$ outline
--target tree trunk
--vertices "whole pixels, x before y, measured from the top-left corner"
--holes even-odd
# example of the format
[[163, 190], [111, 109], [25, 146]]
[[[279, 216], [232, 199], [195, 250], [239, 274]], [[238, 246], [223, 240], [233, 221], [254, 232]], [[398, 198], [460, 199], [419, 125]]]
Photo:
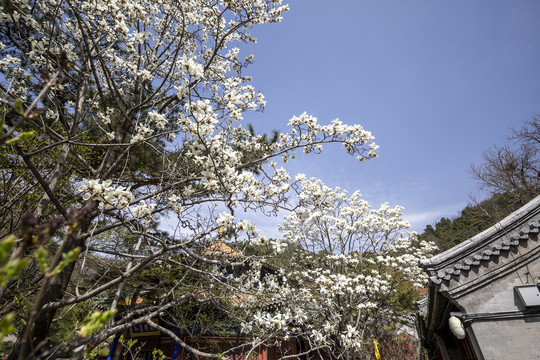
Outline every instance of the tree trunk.
[[[58, 274], [49, 278], [45, 278], [36, 299], [32, 310], [27, 320], [27, 325], [22, 333], [20, 333], [16, 343], [7, 360], [20, 360], [33, 359], [40, 353], [39, 347], [44, 343], [57, 310], [54, 308], [44, 310], [43, 307], [47, 304], [62, 300], [71, 278], [74, 270], [76, 261], [74, 261], [68, 265]], [[73, 211], [70, 217], [69, 226], [73, 226], [78, 223], [78, 231], [72, 234], [67, 235], [49, 267], [49, 271], [53, 269], [60, 261], [63, 254], [83, 245], [76, 237], [77, 233], [86, 231], [91, 220], [87, 215], [91, 213], [93, 208], [95, 208], [95, 203], [92, 201], [84, 207], [76, 211]]]

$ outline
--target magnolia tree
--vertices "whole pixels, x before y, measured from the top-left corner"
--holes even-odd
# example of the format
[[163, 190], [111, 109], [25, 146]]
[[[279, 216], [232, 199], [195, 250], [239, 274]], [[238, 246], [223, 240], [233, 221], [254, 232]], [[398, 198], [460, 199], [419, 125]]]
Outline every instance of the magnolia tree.
[[[91, 348], [135, 325], [146, 323], [172, 337], [195, 355], [217, 358], [218, 354], [206, 352], [185, 343], [170, 327], [152, 320], [169, 312], [177, 320], [193, 306], [210, 306], [243, 323], [245, 330], [260, 335], [270, 315], [281, 319], [272, 329], [273, 339], [294, 313], [298, 315], [294, 331], [302, 330], [314, 347], [358, 345], [378, 299], [372, 297], [372, 291], [390, 291], [388, 276], [413, 261], [389, 245], [399, 240], [391, 236], [403, 224], [384, 208], [357, 223], [364, 240], [335, 245], [346, 239], [333, 237], [340, 231], [352, 231], [356, 222], [335, 222], [329, 236], [315, 229], [314, 222], [329, 222], [339, 208], [316, 203], [311, 183], [302, 178], [294, 179], [271, 159], [287, 162], [296, 150], [318, 154], [326, 143], [340, 143], [348, 153], [363, 161], [377, 155], [371, 134], [358, 125], [348, 126], [336, 120], [324, 126], [305, 113], [290, 119], [290, 131], [269, 139], [242, 125], [245, 111], [263, 109], [265, 97], [256, 91], [243, 71], [253, 57], [240, 57], [239, 44], [256, 41], [248, 33], [254, 25], [277, 22], [288, 8], [277, 0], [184, 1], [146, 0], [6, 0], [0, 12], [0, 131], [2, 190], [0, 265], [0, 337], [13, 332], [18, 340], [10, 346], [10, 359], [58, 358], [84, 345]], [[301, 244], [311, 251], [326, 250], [324, 261], [309, 269], [307, 255], [290, 277], [269, 282], [284, 310], [269, 314], [260, 306], [269, 296], [262, 293], [256, 268], [265, 258], [217, 256], [215, 244], [228, 236], [257, 244], [268, 240], [242, 214], [255, 210], [268, 215], [289, 209], [285, 241]], [[70, 318], [61, 340], [44, 347], [55, 325]], [[251, 269], [238, 278], [222, 276], [226, 269], [249, 264]], [[281, 241], [271, 242], [277, 252], [285, 247]], [[331, 301], [351, 296], [350, 304]], [[300, 203], [289, 197], [297, 191]], [[350, 209], [351, 219], [361, 216]], [[331, 305], [323, 310], [321, 299]]]
[[[270, 334], [278, 329], [284, 333], [292, 333], [308, 341], [307, 351], [313, 352], [317, 350], [333, 358], [354, 358], [360, 356], [370, 357], [371, 341], [379, 336], [382, 328], [388, 328], [403, 318], [407, 311], [399, 300], [399, 289], [405, 285], [405, 290], [416, 292], [426, 279], [417, 265], [419, 259], [427, 257], [435, 250], [432, 244], [418, 241], [414, 234], [407, 234], [402, 231], [410, 226], [401, 217], [402, 207], [390, 208], [387, 203], [375, 210], [356, 192], [350, 195], [344, 190], [328, 188], [318, 179], [308, 179], [303, 175], [298, 175], [294, 186], [298, 195], [299, 209], [287, 216], [281, 228], [288, 246], [274, 246], [276, 252], [289, 252], [291, 266], [274, 278], [269, 278], [261, 292], [271, 293], [281, 305], [279, 312], [259, 312], [255, 319], [257, 328], [267, 329]], [[245, 324], [250, 330], [253, 325]]]

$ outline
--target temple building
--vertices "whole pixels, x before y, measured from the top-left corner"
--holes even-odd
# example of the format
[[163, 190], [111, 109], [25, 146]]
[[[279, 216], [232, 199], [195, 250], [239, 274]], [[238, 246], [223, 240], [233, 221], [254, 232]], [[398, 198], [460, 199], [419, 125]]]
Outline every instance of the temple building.
[[510, 359], [540, 359], [540, 240], [540, 196], [493, 226], [460, 244], [438, 255], [420, 262], [420, 266], [428, 273], [429, 280], [427, 297], [418, 303], [417, 326], [422, 345], [427, 350], [429, 359], [477, 360]]

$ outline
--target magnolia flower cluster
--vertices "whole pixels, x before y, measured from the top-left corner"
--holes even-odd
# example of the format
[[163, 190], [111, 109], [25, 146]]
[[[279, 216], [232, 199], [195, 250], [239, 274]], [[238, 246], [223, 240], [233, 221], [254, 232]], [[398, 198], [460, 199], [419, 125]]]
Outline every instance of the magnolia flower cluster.
[[133, 216], [136, 218], [146, 218], [144, 217], [150, 218], [152, 214], [153, 209], [155, 208], [156, 204], [150, 204], [140, 200], [139, 204], [132, 209]]
[[[374, 138], [371, 133], [359, 125], [345, 125], [337, 119], [333, 121], [330, 125], [323, 126], [318, 123], [317, 118], [310, 116], [305, 112], [299, 116], [296, 116], [290, 119], [289, 124], [292, 128], [291, 135], [282, 135], [280, 141], [288, 146], [297, 146], [302, 142], [308, 143], [303, 146], [304, 153], [308, 154], [313, 151], [318, 152], [322, 151], [322, 146], [320, 141], [314, 141], [321, 136], [326, 142], [341, 142], [347, 153], [352, 155], [356, 155], [358, 160], [363, 161], [369, 158], [373, 158], [378, 156], [377, 151], [379, 147], [373, 142]], [[285, 156], [284, 160], [288, 159]]]
[[154, 134], [156, 130], [163, 130], [169, 121], [165, 115], [154, 110], [147, 113], [147, 115], [145, 119], [137, 124], [135, 128], [135, 135], [131, 138], [130, 143], [136, 143], [142, 141], [150, 137]]
[[[124, 176], [119, 182], [133, 184], [137, 195], [110, 180], [78, 179], [83, 200], [96, 200], [100, 206], [122, 211], [104, 211], [92, 221], [105, 232], [108, 226], [123, 226], [127, 232], [135, 230], [128, 214], [148, 225], [156, 212], [177, 213], [176, 241], [189, 245], [174, 248], [189, 257], [188, 246], [203, 247], [219, 237], [221, 229], [268, 249], [273, 256], [292, 256], [285, 270], [261, 278], [262, 256], [248, 259], [251, 269], [236, 280], [227, 278], [224, 291], [236, 291], [229, 298], [241, 299], [236, 306], [245, 311], [243, 329], [271, 339], [291, 333], [303, 335], [315, 347], [358, 350], [374, 322], [370, 316], [374, 311], [388, 317], [383, 300], [399, 280], [422, 279], [415, 269], [417, 259], [430, 251], [430, 244], [416, 244], [413, 237], [398, 233], [408, 225], [401, 218], [402, 208], [385, 205], [373, 210], [358, 192], [351, 194], [300, 174], [295, 179], [273, 160], [280, 157], [285, 162], [294, 158], [295, 152], [318, 153], [328, 144], [336, 143], [360, 160], [376, 157], [378, 148], [371, 133], [358, 125], [346, 125], [337, 119], [324, 126], [306, 112], [289, 120], [290, 130], [270, 139], [240, 125], [245, 111], [261, 109], [266, 102], [250, 83], [252, 79], [243, 75], [245, 66], [253, 60], [233, 45], [255, 41], [249, 33], [253, 24], [279, 21], [287, 8], [278, 0], [171, 1], [94, 0], [77, 4], [54, 0], [11, 0], [12, 14], [0, 13], [0, 20], [15, 30], [20, 22], [26, 31], [14, 31], [0, 43], [0, 77], [7, 86], [0, 91], [0, 101], [11, 104], [16, 97], [30, 102], [37, 97], [44, 79], [60, 70], [72, 84], [55, 83], [40, 102], [51, 106], [43, 118], [34, 119], [48, 146], [69, 144], [70, 157], [79, 159], [84, 171], [98, 178]], [[283, 239], [268, 239], [255, 225], [238, 215], [250, 210], [276, 215], [284, 208], [292, 211], [281, 227]], [[212, 296], [214, 288], [223, 284], [219, 266], [199, 268], [198, 258], [186, 278], [203, 277], [209, 289], [200, 296]], [[156, 254], [158, 241], [147, 241], [140, 254]], [[31, 14], [38, 14], [49, 21], [39, 21]], [[261, 308], [260, 301], [276, 306]], [[11, 40], [22, 34], [21, 44]], [[176, 245], [166, 246], [158, 250], [168, 251]], [[71, 133], [62, 138], [66, 128]]]
[[[308, 179], [302, 173], [295, 178], [300, 190], [298, 197], [301, 208], [287, 216], [287, 220], [280, 228], [286, 241], [303, 244], [314, 250], [318, 247], [332, 253], [336, 251], [342, 253], [347, 249], [355, 249], [359, 251], [378, 251], [395, 245], [396, 236], [389, 236], [409, 227], [408, 222], [400, 218], [404, 209], [399, 206], [392, 208], [387, 204], [382, 204], [379, 209], [372, 209], [368, 202], [362, 199], [358, 190], [349, 196], [348, 192], [339, 188], [332, 189], [325, 185], [319, 180], [314, 178]], [[340, 242], [335, 239], [348, 239], [344, 242]]]
[[204, 69], [203, 65], [197, 62], [195, 58], [192, 58], [188, 59], [184, 56], [179, 62], [180, 66], [180, 70], [181, 69], [187, 72], [192, 78], [197, 79], [201, 78], [202, 77], [204, 73]]
[[103, 206], [107, 208], [111, 208], [124, 209], [134, 200], [134, 196], [131, 192], [129, 187], [120, 186], [112, 187], [112, 180], [108, 180], [102, 181], [94, 179], [83, 179], [83, 184], [77, 189], [83, 192], [83, 200], [88, 200], [90, 199], [98, 201], [100, 206]]
[[[373, 210], [357, 191], [351, 195], [339, 188], [331, 189], [318, 180], [299, 175], [295, 179], [298, 184], [300, 209], [286, 217], [285, 223], [280, 227], [287, 241], [296, 245], [292, 250], [292, 258], [286, 271], [280, 274], [277, 280], [263, 281], [261, 286], [265, 294], [281, 304], [279, 311], [258, 313], [253, 319], [258, 329], [288, 331], [301, 333], [316, 347], [325, 347], [338, 358], [347, 351], [362, 352], [366, 347], [366, 339], [370, 337], [376, 326], [390, 325], [404, 311], [389, 301], [398, 284], [409, 283], [412, 292], [427, 280], [417, 265], [418, 260], [430, 255], [435, 249], [434, 245], [416, 240], [414, 233], [402, 233], [408, 226], [407, 222], [401, 219], [403, 208], [385, 205]], [[300, 288], [289, 284], [303, 284]]]
[[[5, 22], [24, 21], [35, 30], [27, 40], [32, 49], [25, 55], [32, 69], [16, 66], [19, 59], [11, 55], [14, 44], [0, 43], [0, 71], [11, 85], [10, 92], [25, 97], [32, 81], [31, 70], [46, 69], [52, 73], [57, 70], [55, 62], [49, 61], [64, 52], [78, 71], [85, 68], [88, 60], [85, 56], [98, 58], [107, 63], [93, 68], [94, 80], [100, 84], [100, 93], [113, 93], [115, 97], [129, 97], [133, 92], [133, 85], [137, 83], [139, 93], [144, 92], [152, 82], [158, 89], [145, 100], [150, 106], [159, 103], [173, 91], [177, 92], [179, 100], [199, 97], [194, 91], [198, 85], [208, 90], [215, 107], [221, 107], [221, 113], [230, 115], [230, 119], [241, 120], [243, 111], [264, 106], [264, 98], [261, 93], [256, 93], [251, 85], [245, 85], [252, 79], [240, 75], [242, 69], [251, 62], [252, 56], [248, 56], [243, 63], [238, 59], [239, 49], [235, 47], [229, 49], [227, 44], [237, 41], [255, 41], [247, 31], [248, 27], [237, 26], [248, 18], [250, 24], [278, 22], [289, 6], [281, 6], [281, 0], [258, 0], [222, 2], [192, 1], [117, 1], [101, 0], [81, 4], [77, 9], [82, 16], [73, 16], [69, 4], [55, 1], [41, 1], [12, 0], [11, 7], [21, 9], [8, 16], [2, 13], [1, 20]], [[155, 135], [157, 131], [162, 131], [168, 119], [162, 109], [154, 108], [159, 119], [146, 119], [142, 115], [128, 140], [136, 143]], [[84, 112], [110, 126], [109, 117], [105, 115], [97, 98], [86, 100], [94, 112]], [[88, 38], [85, 31], [99, 39], [101, 48], [86, 54], [80, 49], [81, 39]], [[22, 9], [35, 9], [57, 25], [52, 27], [36, 20]], [[103, 135], [112, 141], [116, 139], [117, 129], [104, 126]], [[174, 133], [167, 132], [168, 138], [173, 138]], [[208, 47], [212, 43], [217, 44], [215, 49]]]
[[184, 210], [182, 203], [183, 203], [182, 198], [181, 196], [174, 194], [172, 194], [169, 198], [169, 204], [173, 209], [176, 214], [181, 214]]

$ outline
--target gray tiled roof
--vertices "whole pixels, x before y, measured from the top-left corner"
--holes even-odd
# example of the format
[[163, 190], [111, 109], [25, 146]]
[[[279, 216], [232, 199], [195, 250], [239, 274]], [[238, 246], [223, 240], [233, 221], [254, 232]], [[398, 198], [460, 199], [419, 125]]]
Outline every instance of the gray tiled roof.
[[520, 242], [528, 242], [531, 236], [540, 232], [540, 195], [496, 224], [475, 236], [448, 250], [429, 259], [421, 260], [418, 265], [427, 271], [431, 279], [436, 285], [452, 279], [459, 281], [461, 275], [479, 266], [484, 262], [492, 261], [505, 252], [509, 251], [514, 247], [520, 246]]

